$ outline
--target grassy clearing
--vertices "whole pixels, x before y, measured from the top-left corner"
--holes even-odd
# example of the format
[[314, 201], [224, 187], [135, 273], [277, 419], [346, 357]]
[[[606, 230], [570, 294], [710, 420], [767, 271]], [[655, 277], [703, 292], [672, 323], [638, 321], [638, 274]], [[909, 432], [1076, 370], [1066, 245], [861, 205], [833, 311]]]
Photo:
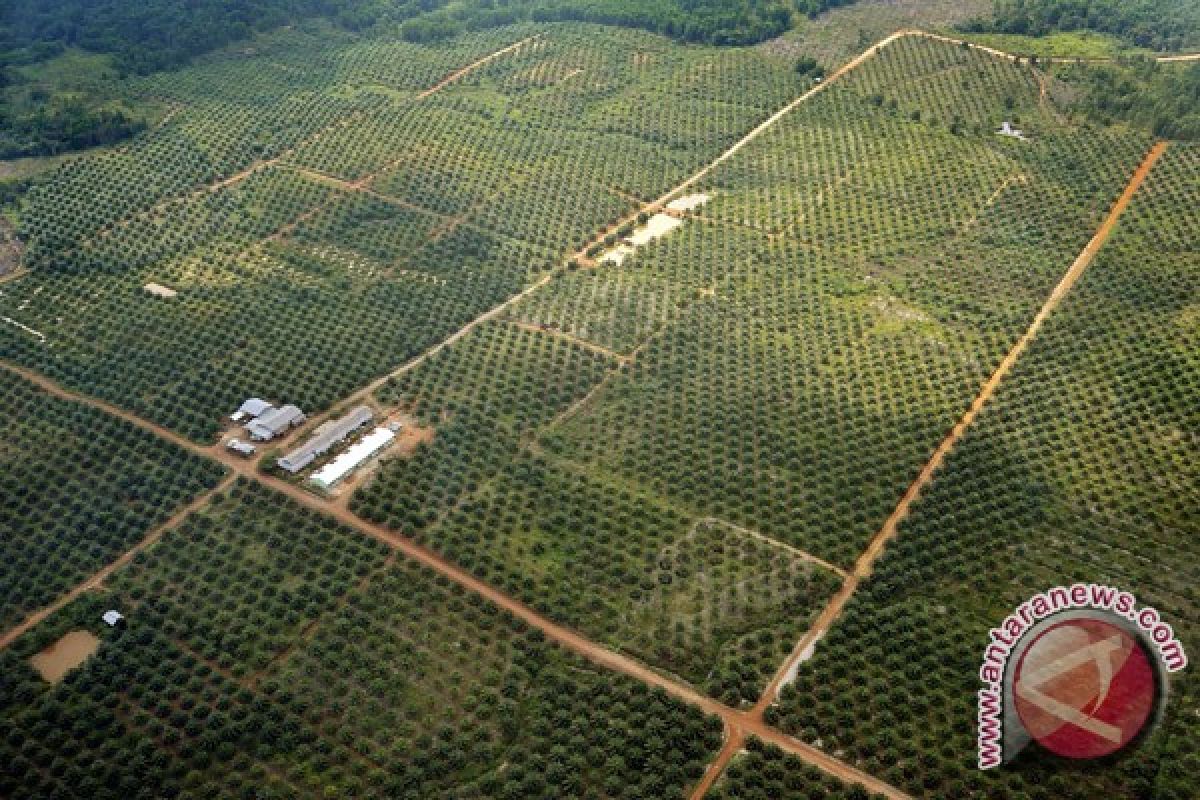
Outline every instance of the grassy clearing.
[[1104, 59], [1147, 51], [1129, 47], [1114, 37], [1089, 31], [1058, 32], [1038, 37], [1014, 34], [980, 34], [976, 33], [962, 34], [960, 38], [1017, 55], [1058, 58]]

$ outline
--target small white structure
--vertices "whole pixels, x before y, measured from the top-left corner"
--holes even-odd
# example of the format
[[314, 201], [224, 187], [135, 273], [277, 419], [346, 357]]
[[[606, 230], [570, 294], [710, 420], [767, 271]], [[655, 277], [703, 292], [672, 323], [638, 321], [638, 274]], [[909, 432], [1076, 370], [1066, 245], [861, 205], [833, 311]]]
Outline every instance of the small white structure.
[[709, 200], [710, 196], [705, 193], [696, 193], [677, 198], [668, 203], [666, 207], [668, 211], [684, 212], [693, 210], [703, 205]]
[[997, 135], [1000, 135], [1023, 140], [1026, 138], [1022, 130], [1014, 128], [1009, 121], [1005, 120], [1000, 129], [996, 131]]
[[353, 470], [389, 444], [395, 439], [396, 434], [385, 427], [378, 427], [312, 475], [311, 481], [320, 488], [328, 490]]
[[116, 610], [107, 610], [102, 616], [103, 621], [111, 627], [116, 625], [125, 617]]
[[150, 282], [143, 287], [146, 292], [156, 296], [169, 299], [177, 296], [177, 291], [158, 283]]
[[226, 442], [227, 449], [244, 457], [252, 456], [256, 452], [256, 448], [253, 444], [234, 438]]

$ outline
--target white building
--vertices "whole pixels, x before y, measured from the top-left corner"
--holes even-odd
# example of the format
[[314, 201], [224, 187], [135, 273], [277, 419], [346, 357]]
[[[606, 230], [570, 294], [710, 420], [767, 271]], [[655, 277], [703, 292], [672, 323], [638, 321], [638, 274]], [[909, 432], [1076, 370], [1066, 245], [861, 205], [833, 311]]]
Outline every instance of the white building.
[[328, 490], [356, 468], [391, 443], [397, 434], [385, 427], [378, 427], [312, 475], [311, 482], [323, 489]]
[[273, 410], [273, 406], [262, 399], [256, 398], [248, 398], [229, 418], [234, 422], [240, 422], [247, 418], [257, 418], [269, 411]]
[[226, 448], [245, 457], [251, 456], [257, 451], [254, 445], [236, 438], [226, 441]]
[[103, 621], [110, 626], [115, 626], [125, 617], [116, 610], [107, 610], [102, 616]]
[[304, 444], [277, 460], [279, 466], [290, 473], [295, 474], [310, 464], [320, 455], [326, 452], [333, 446], [343, 441], [354, 431], [372, 421], [373, 413], [369, 406], [361, 405], [336, 420], [328, 420], [318, 427], [311, 438]]
[[1009, 121], [1005, 120], [1000, 129], [996, 131], [997, 135], [1006, 136], [1019, 139], [1024, 139], [1026, 138], [1022, 130], [1014, 128]]

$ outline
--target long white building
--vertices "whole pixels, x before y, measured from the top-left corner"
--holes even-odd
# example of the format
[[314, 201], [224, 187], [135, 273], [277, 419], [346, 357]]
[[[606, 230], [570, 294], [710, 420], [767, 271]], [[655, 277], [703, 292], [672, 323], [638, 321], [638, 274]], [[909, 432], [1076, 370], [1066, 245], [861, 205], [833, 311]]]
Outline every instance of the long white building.
[[397, 436], [394, 432], [384, 427], [378, 427], [312, 475], [311, 482], [323, 489], [328, 490], [356, 468], [388, 445]]

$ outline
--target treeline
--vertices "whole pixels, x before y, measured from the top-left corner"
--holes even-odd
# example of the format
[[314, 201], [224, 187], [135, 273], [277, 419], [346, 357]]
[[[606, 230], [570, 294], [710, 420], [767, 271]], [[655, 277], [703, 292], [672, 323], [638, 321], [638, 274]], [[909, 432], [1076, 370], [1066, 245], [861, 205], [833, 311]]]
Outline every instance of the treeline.
[[401, 27], [402, 36], [411, 41], [428, 42], [463, 32], [519, 22], [582, 21], [643, 29], [669, 36], [680, 41], [716, 45], [748, 45], [777, 36], [789, 29], [795, 14], [813, 15], [831, 7], [847, 4], [853, 0], [499, 0], [477, 0], [406, 21]]
[[1060, 31], [1090, 30], [1112, 35], [1130, 44], [1158, 51], [1175, 51], [1200, 45], [1200, 3], [1195, 0], [995, 0], [993, 16], [990, 20], [979, 20], [968, 25], [967, 30], [974, 32], [998, 32], [1038, 36]]
[[81, 98], [67, 95], [49, 96], [39, 91], [14, 94], [22, 96], [23, 100], [13, 100], [11, 94], [0, 107], [0, 160], [33, 156], [50, 155], [118, 142], [145, 129], [145, 120], [121, 107], [95, 108]]
[[1200, 141], [1200, 63], [1184, 65], [1158, 63], [1148, 58], [1124, 59], [1113, 65], [1072, 67], [1065, 75], [1072, 84], [1083, 89], [1079, 106], [1088, 113], [1104, 122], [1121, 119], [1149, 129], [1160, 137]]
[[72, 46], [96, 53], [113, 54], [117, 67], [126, 72], [146, 73], [182, 65], [194, 57], [257, 33], [317, 16], [327, 16], [350, 28], [367, 27], [386, 15], [400, 19], [433, 10], [446, 0], [412, 0], [403, 3], [384, 0], [138, 0], [9, 0], [0, 14], [0, 67], [43, 61]]

